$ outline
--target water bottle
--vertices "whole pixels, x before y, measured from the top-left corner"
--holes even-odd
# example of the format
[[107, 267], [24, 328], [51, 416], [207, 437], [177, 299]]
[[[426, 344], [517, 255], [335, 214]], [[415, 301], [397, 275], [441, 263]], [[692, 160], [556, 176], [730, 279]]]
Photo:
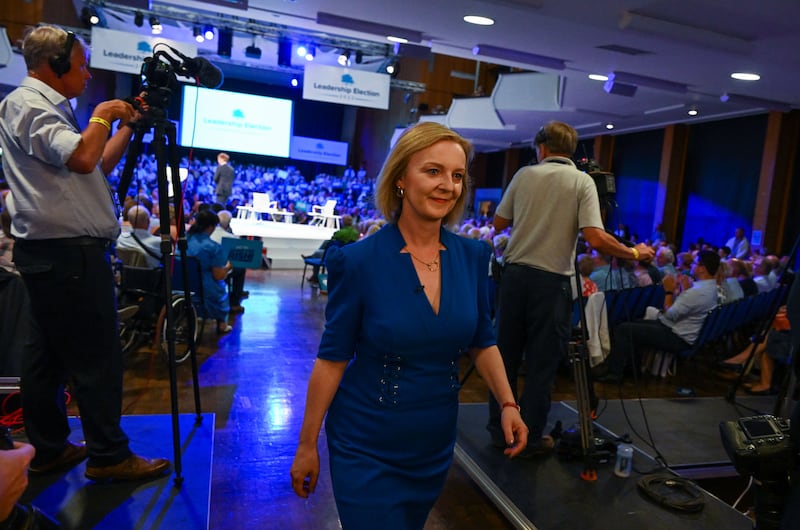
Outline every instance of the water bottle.
[[620, 443], [617, 448], [616, 461], [614, 471], [615, 475], [625, 478], [630, 476], [632, 467], [633, 447], [627, 443]]

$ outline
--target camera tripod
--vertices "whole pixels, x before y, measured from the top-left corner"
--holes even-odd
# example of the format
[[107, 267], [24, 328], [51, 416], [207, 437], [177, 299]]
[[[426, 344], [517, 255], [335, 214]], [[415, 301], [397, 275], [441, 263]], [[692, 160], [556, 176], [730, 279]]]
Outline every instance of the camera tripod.
[[[173, 245], [170, 232], [170, 217], [169, 184], [171, 179], [177, 236], [177, 248], [182, 269], [183, 289], [186, 294], [187, 303], [183, 305], [190, 330], [188, 334], [188, 347], [190, 354], [196, 418], [195, 425], [202, 423], [194, 329], [197, 325], [191, 305], [189, 277], [186, 252], [187, 246], [183, 213], [183, 196], [179, 173], [179, 159], [177, 151], [175, 124], [168, 120], [163, 109], [151, 106], [143, 119], [134, 125], [134, 136], [128, 148], [125, 165], [118, 189], [118, 195], [124, 198], [131, 183], [134, 167], [141, 153], [144, 135], [152, 128], [153, 132], [152, 142], [157, 162], [157, 179], [161, 245], [162, 284], [165, 300], [170, 301], [172, 294], [172, 277], [170, 273], [173, 265]], [[182, 469], [175, 352], [176, 333], [175, 328], [176, 317], [172, 304], [165, 303], [166, 321], [165, 325], [169, 376], [173, 440], [175, 484], [179, 486], [183, 483]], [[166, 173], [169, 162], [170, 176]]]

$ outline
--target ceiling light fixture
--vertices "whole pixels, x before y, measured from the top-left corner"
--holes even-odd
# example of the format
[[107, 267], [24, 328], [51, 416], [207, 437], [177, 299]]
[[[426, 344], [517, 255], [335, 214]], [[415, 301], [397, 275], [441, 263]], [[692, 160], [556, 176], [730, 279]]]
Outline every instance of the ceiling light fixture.
[[609, 76], [609, 80], [641, 87], [646, 87], [660, 90], [685, 94], [688, 90], [687, 85], [682, 83], [625, 72], [614, 71]]
[[205, 38], [202, 31], [200, 27], [196, 26], [193, 29], [193, 35], [196, 42], [201, 43], [205, 41]]
[[398, 37], [391, 35], [389, 35], [386, 37], [388, 41], [396, 43], [408, 43], [408, 39], [406, 39], [402, 37]]
[[564, 70], [566, 65], [564, 60], [548, 57], [510, 49], [503, 48], [486, 44], [478, 44], [472, 48], [473, 55], [488, 57], [524, 64], [535, 67], [548, 68], [556, 70]]
[[731, 78], [738, 80], [745, 81], [757, 81], [761, 78], [759, 74], [752, 73], [746, 72], [735, 72], [731, 74]]
[[297, 87], [299, 84], [299, 82], [297, 78], [295, 77], [293, 77], [290, 83], [292, 87]]
[[471, 24], [485, 26], [489, 26], [494, 25], [495, 21], [491, 18], [477, 15], [467, 15], [463, 17], [464, 21]]
[[342, 66], [348, 66], [350, 65], [350, 61], [351, 51], [349, 50], [343, 50], [340, 54], [337, 59], [338, 64]]
[[305, 56], [306, 61], [310, 61], [309, 62], [314, 60], [316, 55], [316, 48], [314, 44], [309, 44], [307, 48]]
[[305, 44], [301, 44], [297, 46], [296, 50], [296, 54], [300, 57], [305, 57], [307, 53], [307, 47]]
[[214, 36], [215, 36], [214, 27], [210, 25], [205, 25], [203, 28], [203, 34], [206, 40], [213, 40]]
[[697, 107], [693, 106], [687, 111], [687, 114], [690, 116], [697, 116], [699, 113]]
[[611, 130], [615, 128], [614, 124], [612, 123], [607, 123], [605, 126], [605, 127], [607, 130]]
[[726, 93], [719, 97], [721, 102], [734, 104], [762, 108], [773, 111], [788, 112], [791, 110], [791, 106], [786, 103], [758, 98], [736, 94]]
[[423, 39], [422, 32], [413, 30], [344, 17], [323, 12], [318, 12], [316, 19], [317, 24], [329, 26], [377, 35], [390, 35], [407, 39], [410, 42], [420, 43]]
[[600, 81], [604, 82], [608, 80], [608, 76], [600, 74], [590, 74], [589, 73], [588, 78], [595, 81]]

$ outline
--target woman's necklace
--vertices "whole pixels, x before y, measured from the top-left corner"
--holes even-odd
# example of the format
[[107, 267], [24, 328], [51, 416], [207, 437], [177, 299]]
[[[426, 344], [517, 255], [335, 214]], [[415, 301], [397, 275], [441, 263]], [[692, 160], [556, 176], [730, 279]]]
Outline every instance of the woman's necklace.
[[416, 256], [406, 247], [406, 249], [411, 257], [425, 266], [429, 272], [435, 272], [439, 271], [440, 265], [438, 252], [434, 260], [430, 262], [426, 262]]

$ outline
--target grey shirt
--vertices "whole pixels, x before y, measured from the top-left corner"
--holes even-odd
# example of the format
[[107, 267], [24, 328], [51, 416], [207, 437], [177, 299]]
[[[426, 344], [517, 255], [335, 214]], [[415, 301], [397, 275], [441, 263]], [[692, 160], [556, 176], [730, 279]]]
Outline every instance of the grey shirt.
[[589, 175], [577, 169], [570, 159], [562, 157], [547, 157], [537, 165], [523, 167], [515, 174], [496, 210], [496, 214], [512, 221], [513, 229], [504, 254], [504, 262], [522, 264], [562, 275], [574, 275], [575, 251], [579, 229], [587, 227], [603, 228], [596, 186]]
[[14, 198], [14, 207], [11, 232], [15, 237], [25, 239], [45, 239], [89, 236], [115, 240], [120, 229], [113, 195], [102, 171], [97, 166], [91, 173], [83, 174], [70, 171], [65, 165], [81, 141], [80, 130], [68, 102], [63, 96], [41, 81], [27, 76], [18, 88], [11, 92], [0, 104], [0, 145], [3, 149], [3, 168]]

